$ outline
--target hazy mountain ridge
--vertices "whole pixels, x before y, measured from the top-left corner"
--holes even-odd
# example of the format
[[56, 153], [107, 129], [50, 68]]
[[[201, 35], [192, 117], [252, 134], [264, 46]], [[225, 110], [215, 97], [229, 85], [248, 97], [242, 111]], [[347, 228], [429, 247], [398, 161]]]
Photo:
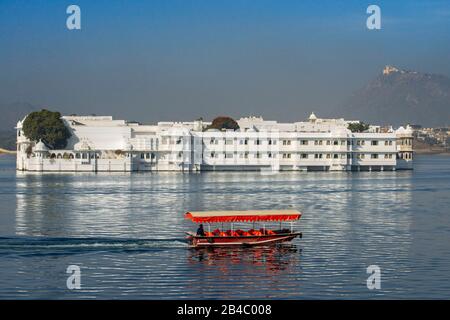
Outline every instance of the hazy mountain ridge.
[[[388, 65], [382, 72], [366, 85], [352, 94], [349, 98], [335, 108], [331, 115], [337, 117], [343, 117], [347, 119], [358, 119], [368, 123], [400, 125], [409, 123], [435, 127], [450, 125], [450, 77], [441, 75], [402, 70]], [[3, 138], [14, 132], [14, 128], [17, 122], [30, 112], [43, 109], [27, 102], [0, 103], [0, 130], [3, 134]], [[122, 118], [127, 118], [125, 110]], [[56, 107], [50, 110], [58, 111]]]
[[[0, 149], [3, 148], [7, 150], [15, 150], [16, 148], [16, 132], [12, 130], [10, 131], [0, 131]], [[1, 150], [0, 152], [1, 154]]]
[[22, 119], [29, 113], [33, 111], [39, 110], [40, 108], [33, 105], [27, 102], [16, 102], [12, 103], [0, 103], [1, 116], [0, 117], [0, 131], [13, 131], [18, 121]]
[[383, 72], [361, 89], [352, 94], [348, 99], [337, 108], [337, 114], [350, 119], [359, 119], [370, 123], [398, 125], [408, 123], [437, 127], [450, 124], [450, 78], [443, 75], [432, 74], [401, 70], [387, 65]]
[[16, 146], [16, 134], [15, 127], [18, 121], [22, 119], [29, 113], [36, 110], [41, 109], [29, 103], [25, 102], [15, 102], [13, 103], [0, 103], [0, 148], [4, 148], [10, 150], [15, 150]]

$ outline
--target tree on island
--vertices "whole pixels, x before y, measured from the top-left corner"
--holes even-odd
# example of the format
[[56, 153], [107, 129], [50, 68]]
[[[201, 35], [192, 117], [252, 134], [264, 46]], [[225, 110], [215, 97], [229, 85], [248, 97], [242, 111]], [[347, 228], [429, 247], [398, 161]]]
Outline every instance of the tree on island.
[[59, 112], [54, 112], [43, 109], [43, 110], [30, 113], [23, 122], [22, 130], [24, 135], [30, 140], [36, 142], [40, 140], [43, 141], [54, 149], [63, 149], [67, 146], [67, 141], [72, 135], [64, 123]]
[[364, 122], [357, 122], [353, 123], [349, 123], [347, 128], [353, 132], [363, 132], [369, 129], [369, 124], [365, 124]]
[[207, 129], [216, 129], [220, 130], [225, 129], [230, 129], [235, 130], [239, 129], [239, 125], [238, 124], [235, 120], [230, 117], [224, 116], [219, 116], [221, 117], [217, 117], [213, 120], [211, 125], [206, 128]]

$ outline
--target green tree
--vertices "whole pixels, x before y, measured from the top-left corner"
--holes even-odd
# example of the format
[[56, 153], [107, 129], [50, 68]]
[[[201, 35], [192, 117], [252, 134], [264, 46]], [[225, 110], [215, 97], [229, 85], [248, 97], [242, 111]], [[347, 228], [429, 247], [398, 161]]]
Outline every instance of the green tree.
[[43, 141], [54, 149], [64, 149], [67, 144], [67, 140], [71, 137], [71, 133], [64, 123], [59, 112], [54, 112], [43, 109], [44, 110], [32, 112], [28, 115], [23, 123], [23, 128], [22, 126], [23, 134], [30, 140], [36, 142], [40, 140]]
[[369, 129], [369, 125], [364, 123], [365, 122], [359, 122], [355, 123], [349, 123], [347, 128], [353, 132], [363, 132]]
[[213, 120], [211, 125], [206, 128], [209, 129], [220, 129], [218, 130], [227, 129], [231, 129], [235, 130], [239, 129], [239, 126], [237, 122], [233, 119], [229, 117], [223, 116], [219, 116], [221, 117], [217, 117]]

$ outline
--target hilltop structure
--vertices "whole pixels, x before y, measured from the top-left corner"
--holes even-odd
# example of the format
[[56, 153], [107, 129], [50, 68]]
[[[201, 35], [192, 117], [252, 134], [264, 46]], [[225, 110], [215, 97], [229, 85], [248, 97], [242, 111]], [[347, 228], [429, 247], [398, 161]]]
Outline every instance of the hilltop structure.
[[185, 171], [222, 170], [252, 170], [335, 171], [376, 171], [406, 169], [412, 169], [413, 152], [412, 147], [412, 131], [410, 127], [384, 130], [378, 126], [370, 126], [366, 132], [357, 133], [349, 131], [348, 124], [354, 122], [341, 119], [320, 119], [313, 112], [307, 121], [288, 123], [281, 123], [265, 120], [261, 117], [247, 117], [237, 120], [240, 129], [233, 130], [206, 129], [212, 124], [201, 119], [190, 122], [159, 122], [155, 125], [147, 125], [121, 120], [115, 120], [110, 116], [63, 116], [62, 119], [72, 134], [64, 150], [51, 150], [44, 141], [32, 142], [23, 135], [22, 128], [23, 119], [17, 123], [17, 169], [27, 171], [88, 171], [93, 172], [108, 171]]
[[447, 126], [450, 118], [450, 78], [444, 75], [420, 72], [388, 65], [370, 81], [354, 92], [341, 102], [335, 111], [335, 114], [360, 118], [371, 123], [391, 124], [398, 125], [405, 123], [420, 124], [429, 127], [440, 127]]

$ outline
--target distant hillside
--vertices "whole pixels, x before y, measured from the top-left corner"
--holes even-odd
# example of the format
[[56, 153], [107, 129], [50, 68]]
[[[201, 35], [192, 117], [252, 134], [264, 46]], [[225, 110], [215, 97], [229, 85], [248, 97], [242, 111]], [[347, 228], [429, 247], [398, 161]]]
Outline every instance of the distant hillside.
[[3, 148], [7, 150], [15, 150], [16, 148], [16, 134], [14, 130], [9, 130], [11, 131], [0, 131], [0, 148]]
[[382, 73], [361, 89], [357, 91], [338, 107], [336, 113], [348, 119], [360, 119], [370, 123], [398, 125], [408, 123], [436, 127], [450, 124], [450, 78], [442, 75], [430, 74], [402, 70], [388, 65]]
[[14, 103], [0, 103], [0, 147], [9, 150], [16, 150], [16, 133], [14, 128], [19, 120], [26, 116], [30, 112], [40, 109], [28, 103], [16, 102]]
[[13, 131], [16, 125], [18, 120], [20, 120], [29, 113], [36, 110], [41, 109], [28, 103], [18, 102], [13, 103], [0, 103], [1, 116], [0, 119], [0, 131]]

